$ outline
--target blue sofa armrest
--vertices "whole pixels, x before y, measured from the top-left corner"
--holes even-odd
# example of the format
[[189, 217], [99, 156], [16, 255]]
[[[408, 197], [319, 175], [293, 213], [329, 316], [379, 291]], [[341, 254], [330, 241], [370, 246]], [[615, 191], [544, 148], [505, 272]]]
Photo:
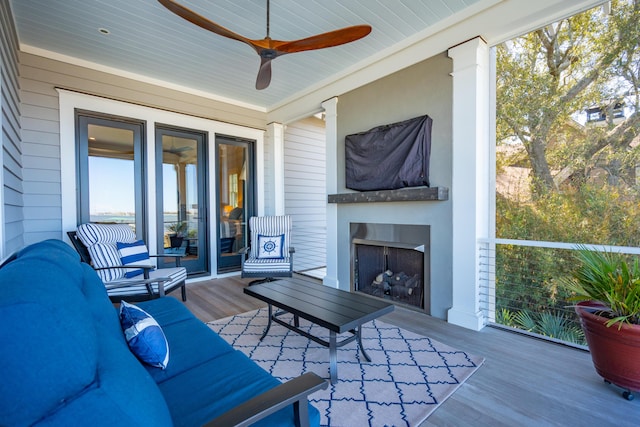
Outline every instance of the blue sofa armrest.
[[248, 426], [265, 417], [293, 403], [294, 408], [296, 427], [309, 427], [308, 396], [316, 391], [328, 388], [328, 382], [314, 373], [309, 372], [302, 375], [265, 392], [239, 405], [207, 423], [206, 427]]

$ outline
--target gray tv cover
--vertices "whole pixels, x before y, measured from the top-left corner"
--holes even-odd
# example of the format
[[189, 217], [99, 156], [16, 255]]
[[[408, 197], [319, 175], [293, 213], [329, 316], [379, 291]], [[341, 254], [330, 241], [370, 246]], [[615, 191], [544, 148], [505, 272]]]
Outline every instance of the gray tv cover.
[[365, 191], [396, 189], [407, 187], [429, 186], [429, 168], [432, 120], [428, 115], [424, 115], [404, 121], [376, 127], [367, 131], [345, 136], [346, 187], [354, 190]]

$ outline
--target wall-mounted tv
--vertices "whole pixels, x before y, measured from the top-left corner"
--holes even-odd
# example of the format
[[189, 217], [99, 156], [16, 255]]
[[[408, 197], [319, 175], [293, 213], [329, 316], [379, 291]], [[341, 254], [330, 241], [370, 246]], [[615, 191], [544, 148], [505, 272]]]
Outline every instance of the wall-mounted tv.
[[345, 136], [346, 187], [354, 190], [367, 191], [397, 189], [407, 187], [429, 186], [429, 165], [430, 157], [432, 120], [428, 115], [424, 115], [400, 122], [378, 126], [370, 130]]

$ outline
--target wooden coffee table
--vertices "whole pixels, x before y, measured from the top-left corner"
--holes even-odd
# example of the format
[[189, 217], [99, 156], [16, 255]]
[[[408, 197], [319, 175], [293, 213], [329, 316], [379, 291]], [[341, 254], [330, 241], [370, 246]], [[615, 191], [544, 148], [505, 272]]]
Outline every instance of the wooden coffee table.
[[[298, 283], [287, 281], [275, 281], [244, 287], [244, 293], [268, 303], [269, 320], [260, 341], [266, 336], [273, 321], [324, 346], [329, 348], [330, 362], [330, 381], [334, 382], [338, 380], [337, 367], [337, 348], [356, 340], [361, 353], [367, 361], [371, 361], [362, 345], [361, 330], [362, 325], [394, 310], [394, 305], [387, 302], [358, 294], [340, 290], [319, 284], [309, 283]], [[299, 318], [305, 319], [315, 324], [328, 329], [330, 334], [328, 342], [299, 329]], [[294, 317], [293, 325], [282, 320], [277, 317], [286, 313], [291, 313]], [[348, 332], [354, 335], [337, 342], [337, 334]], [[282, 309], [274, 314], [273, 306]]]

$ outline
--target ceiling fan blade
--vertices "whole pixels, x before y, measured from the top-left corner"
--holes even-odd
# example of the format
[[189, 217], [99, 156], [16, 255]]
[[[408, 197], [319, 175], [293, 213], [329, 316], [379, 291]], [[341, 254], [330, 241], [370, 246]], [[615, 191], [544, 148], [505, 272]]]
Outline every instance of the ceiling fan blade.
[[186, 7], [179, 4], [172, 0], [157, 0], [169, 10], [177, 15], [194, 24], [219, 35], [225, 37], [243, 42], [253, 47], [254, 45], [251, 40], [236, 33], [222, 26], [211, 21]]
[[303, 39], [285, 42], [276, 42], [273, 47], [277, 51], [283, 53], [291, 53], [317, 49], [321, 49], [340, 45], [355, 41], [368, 35], [371, 31], [371, 26], [367, 25], [358, 25], [340, 29], [325, 33], [320, 34]]
[[266, 88], [269, 86], [271, 79], [271, 64], [272, 58], [261, 58], [261, 62], [255, 86], [257, 90], [261, 90]]

